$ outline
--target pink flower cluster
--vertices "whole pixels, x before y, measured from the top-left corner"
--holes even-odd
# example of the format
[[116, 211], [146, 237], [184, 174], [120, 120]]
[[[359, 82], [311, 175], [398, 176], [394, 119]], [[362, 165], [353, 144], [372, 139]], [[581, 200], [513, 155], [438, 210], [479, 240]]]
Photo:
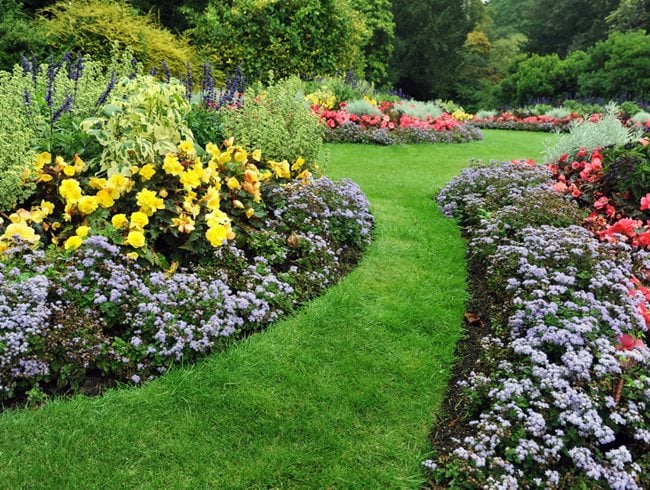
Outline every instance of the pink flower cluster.
[[343, 125], [353, 123], [365, 128], [387, 129], [391, 130], [397, 128], [416, 128], [434, 131], [450, 131], [462, 125], [458, 120], [448, 113], [443, 113], [441, 116], [434, 118], [428, 115], [426, 119], [421, 119], [404, 114], [398, 115], [392, 111], [394, 104], [386, 102], [381, 103], [378, 107], [382, 114], [380, 115], [358, 115], [347, 112], [344, 101], [337, 110], [328, 109], [315, 104], [311, 107], [313, 112], [319, 116], [319, 120], [330, 128], [333, 129]]
[[520, 117], [510, 112], [506, 111], [497, 115], [484, 118], [473, 118], [472, 123], [482, 127], [497, 127], [502, 126], [508, 129], [517, 129], [518, 124], [524, 129], [531, 129], [535, 127], [539, 127], [539, 129], [546, 130], [550, 127], [564, 127], [574, 120], [581, 121], [584, 119], [577, 113], [572, 113], [568, 116], [564, 118], [556, 118], [552, 116], [545, 115]]

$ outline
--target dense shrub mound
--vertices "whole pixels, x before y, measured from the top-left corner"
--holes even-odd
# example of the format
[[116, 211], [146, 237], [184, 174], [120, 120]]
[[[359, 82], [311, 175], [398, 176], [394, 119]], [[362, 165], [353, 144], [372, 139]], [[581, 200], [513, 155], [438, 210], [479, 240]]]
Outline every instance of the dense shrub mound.
[[449, 387], [455, 394], [457, 413], [449, 413], [450, 420], [459, 417], [463, 425], [446, 430], [444, 420], [437, 431], [435, 458], [426, 462], [435, 483], [454, 488], [579, 488], [586, 485], [596, 488], [640, 489], [648, 486], [650, 435], [650, 391], [647, 306], [650, 296], [644, 284], [650, 264], [648, 253], [620, 241], [603, 241], [579, 224], [587, 213], [556, 191], [550, 170], [525, 163], [497, 163], [488, 167], [467, 169], [440, 193], [438, 200], [445, 213], [459, 219], [470, 239], [469, 254], [475, 277], [475, 292], [483, 303], [490, 330], [472, 336], [479, 338], [480, 354], [474, 365], [468, 367], [457, 386]]

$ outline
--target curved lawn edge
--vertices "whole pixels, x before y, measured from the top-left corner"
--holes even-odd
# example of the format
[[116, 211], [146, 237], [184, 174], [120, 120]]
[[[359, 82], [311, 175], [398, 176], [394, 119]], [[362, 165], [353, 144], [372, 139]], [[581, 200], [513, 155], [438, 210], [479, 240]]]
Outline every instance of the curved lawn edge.
[[328, 173], [335, 178], [349, 177], [359, 183], [370, 199], [377, 222], [375, 241], [357, 268], [339, 284], [292, 317], [193, 366], [177, 369], [142, 388], [114, 390], [99, 398], [56, 401], [37, 411], [9, 411], [0, 416], [0, 488], [140, 487], [309, 488], [417, 487], [425, 479], [419, 465], [428, 453], [427, 438], [436, 411], [445, 392], [466, 299], [464, 245], [455, 222], [442, 217], [431, 198], [437, 187], [459, 172], [471, 157], [507, 159], [536, 157], [546, 136], [497, 132], [487, 132], [485, 142], [454, 146], [428, 145], [385, 148], [347, 145], [332, 146]]

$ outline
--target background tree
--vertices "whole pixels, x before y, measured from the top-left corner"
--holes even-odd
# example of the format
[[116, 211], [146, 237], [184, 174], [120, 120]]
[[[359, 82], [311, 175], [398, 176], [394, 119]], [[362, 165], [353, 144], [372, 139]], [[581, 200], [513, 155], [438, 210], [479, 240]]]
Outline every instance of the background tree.
[[393, 0], [393, 11], [396, 28], [396, 45], [391, 67], [396, 76], [397, 86], [413, 97], [420, 99], [445, 98], [453, 95], [456, 78], [462, 62], [462, 55], [460, 51], [465, 41], [467, 33], [471, 31], [478, 20], [478, 13], [482, 7], [480, 0]]
[[389, 62], [393, 53], [395, 40], [395, 25], [393, 16], [391, 0], [352, 0], [350, 5], [361, 15], [365, 28], [365, 39], [362, 46], [362, 50], [365, 60], [365, 65], [363, 72], [365, 79], [381, 86], [388, 86], [393, 82], [389, 67]]
[[585, 49], [598, 41], [606, 38], [608, 31], [605, 19], [618, 5], [620, 0], [533, 0], [524, 12], [523, 32], [528, 38], [527, 51], [540, 54], [556, 53], [563, 56], [573, 49]]
[[612, 12], [607, 16], [606, 21], [611, 31], [625, 32], [640, 29], [644, 29], [650, 32], [650, 0], [621, 0], [620, 5]]
[[239, 65], [252, 79], [266, 81], [270, 76], [283, 77], [294, 74], [307, 75], [325, 75], [348, 70], [355, 67], [355, 63], [363, 64], [361, 49], [365, 27], [362, 20], [347, 0], [285, 0], [279, 1], [231, 0], [227, 2], [211, 1], [202, 13], [191, 16], [193, 26], [189, 31], [194, 45], [225, 71], [234, 71]]

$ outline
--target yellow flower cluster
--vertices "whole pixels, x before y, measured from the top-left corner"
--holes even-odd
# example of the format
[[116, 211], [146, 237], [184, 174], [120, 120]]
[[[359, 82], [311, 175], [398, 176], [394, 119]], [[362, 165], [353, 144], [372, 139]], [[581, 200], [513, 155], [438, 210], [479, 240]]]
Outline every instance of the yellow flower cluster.
[[370, 96], [365, 95], [363, 98], [363, 100], [364, 100], [370, 104], [374, 106], [377, 106], [377, 100], [369, 97]]
[[263, 182], [310, 178], [304, 159], [263, 162], [260, 149], [250, 152], [234, 143], [231, 137], [221, 148], [211, 143], [206, 146], [203, 159], [199, 158], [192, 142], [182, 141], [175, 152], [166, 154], [160, 161], [132, 167], [124, 173], [104, 177], [83, 175], [88, 168], [77, 155], [70, 164], [45, 152], [35, 158], [33, 179], [39, 186], [39, 196], [46, 198], [29, 210], [20, 209], [9, 216], [11, 222], [0, 236], [0, 251], [6, 250], [17, 237], [37, 248], [44, 238], [68, 250], [78, 248], [91, 231], [106, 234], [116, 243], [130, 247], [129, 258], [153, 253], [154, 238], [169, 232], [178, 241], [177, 246], [182, 246], [193, 232], [200, 232], [212, 247], [218, 247], [235, 236], [232, 224], [264, 215], [261, 190]]
[[315, 105], [329, 109], [333, 109], [336, 104], [336, 96], [327, 91], [321, 90], [307, 95], [306, 94], [305, 99], [311, 103], [311, 105]]
[[458, 109], [452, 113], [452, 117], [453, 117], [459, 121], [463, 121], [470, 120], [474, 118], [474, 115], [466, 113], [463, 109]]

